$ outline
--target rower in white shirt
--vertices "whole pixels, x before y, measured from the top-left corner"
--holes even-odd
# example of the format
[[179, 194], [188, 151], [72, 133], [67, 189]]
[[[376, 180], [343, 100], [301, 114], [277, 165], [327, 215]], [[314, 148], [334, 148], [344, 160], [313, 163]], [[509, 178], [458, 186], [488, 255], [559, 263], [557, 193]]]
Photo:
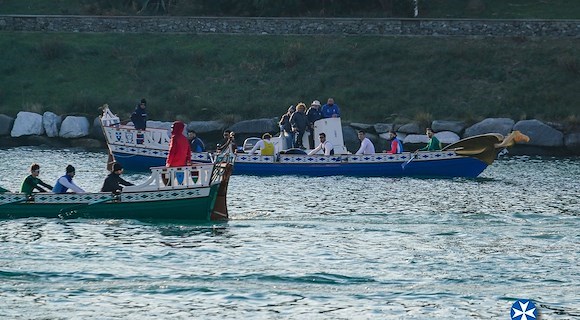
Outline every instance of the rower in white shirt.
[[361, 145], [359, 149], [356, 153], [357, 155], [366, 154], [373, 154], [375, 153], [375, 149], [373, 144], [370, 139], [366, 138], [366, 133], [362, 130], [361, 129], [358, 133], [358, 137], [361, 141]]

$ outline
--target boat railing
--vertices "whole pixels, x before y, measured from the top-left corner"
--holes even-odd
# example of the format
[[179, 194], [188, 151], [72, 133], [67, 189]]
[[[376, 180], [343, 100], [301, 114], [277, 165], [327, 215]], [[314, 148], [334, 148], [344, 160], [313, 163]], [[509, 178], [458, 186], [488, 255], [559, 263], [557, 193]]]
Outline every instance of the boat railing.
[[128, 186], [123, 189], [123, 192], [133, 192], [157, 190], [178, 189], [207, 186], [221, 181], [218, 176], [215, 180], [213, 177], [214, 166], [211, 164], [201, 164], [197, 165], [176, 167], [151, 167], [151, 176], [142, 184], [134, 186]]
[[137, 130], [128, 126], [112, 126], [108, 127], [103, 127], [107, 141], [111, 144], [118, 145], [142, 147], [145, 146], [158, 149], [167, 149], [170, 141], [170, 137], [166, 129], [151, 128], [144, 130]]

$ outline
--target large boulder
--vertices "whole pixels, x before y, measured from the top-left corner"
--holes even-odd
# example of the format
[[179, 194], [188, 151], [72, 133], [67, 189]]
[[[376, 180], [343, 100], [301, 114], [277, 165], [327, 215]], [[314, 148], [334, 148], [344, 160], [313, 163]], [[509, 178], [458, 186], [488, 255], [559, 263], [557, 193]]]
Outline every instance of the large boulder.
[[456, 133], [458, 135], [462, 133], [466, 126], [464, 122], [459, 121], [439, 120], [434, 120], [431, 127], [435, 133], [436, 132], [449, 131]]
[[394, 129], [394, 124], [390, 123], [376, 123], [374, 126], [375, 132], [379, 134], [386, 133]]
[[32, 135], [40, 135], [44, 134], [44, 129], [42, 123], [42, 115], [35, 113], [22, 111], [18, 113], [11, 131], [11, 136], [16, 137]]
[[67, 116], [62, 122], [59, 134], [60, 137], [65, 138], [78, 138], [88, 136], [89, 134], [90, 125], [88, 120], [86, 117], [74, 116]]
[[223, 131], [226, 127], [226, 126], [223, 122], [219, 121], [192, 121], [187, 124], [187, 129], [190, 130], [195, 130], [198, 134], [200, 133], [219, 132]]
[[509, 134], [512, 130], [515, 122], [511, 119], [507, 118], [487, 118], [480, 122], [473, 125], [469, 127], [465, 130], [464, 137], [469, 137], [483, 134], [488, 133], [499, 133], [505, 136]]
[[398, 132], [409, 134], [419, 134], [423, 132], [424, 132], [424, 127], [423, 129], [416, 123], [410, 123], [403, 125], [398, 128], [397, 131]]
[[[150, 128], [165, 129], [169, 131], [171, 131], [171, 127], [173, 123], [173, 122], [160, 121], [148, 120], [145, 127]], [[133, 125], [132, 121], [131, 123], [130, 121], [130, 125]]]
[[565, 136], [565, 144], [566, 148], [576, 154], [580, 154], [580, 132], [574, 132], [576, 133], [571, 133]]
[[96, 117], [93, 121], [93, 124], [90, 131], [90, 136], [95, 139], [102, 141], [105, 141], [105, 138], [100, 117]]
[[440, 142], [445, 145], [449, 144], [454, 143], [460, 140], [460, 138], [455, 132], [447, 131], [443, 131], [441, 132], [437, 132], [435, 135]]
[[246, 120], [233, 124], [229, 129], [236, 133], [245, 134], [259, 134], [259, 136], [266, 132], [273, 134], [278, 133], [279, 129], [276, 119], [270, 118], [266, 118], [262, 119]]
[[0, 114], [0, 136], [3, 136], [10, 135], [14, 122], [14, 118], [11, 117], [3, 114]]
[[371, 132], [375, 132], [374, 129], [374, 125], [370, 124], [358, 123], [350, 123], [350, 126], [356, 130], [362, 130], [366, 132], [367, 133]]
[[551, 127], [536, 119], [530, 120], [523, 120], [518, 122], [513, 126], [513, 130], [518, 130], [522, 133], [526, 135], [530, 138], [530, 142], [521, 142], [521, 144], [525, 144], [533, 146], [552, 147], [562, 147], [564, 144], [564, 137], [563, 133]]
[[354, 153], [355, 152], [359, 149], [360, 145], [360, 140], [358, 139], [357, 130], [349, 126], [343, 126], [342, 129], [343, 138], [345, 147], [350, 151]]
[[59, 136], [59, 132], [60, 126], [62, 122], [62, 117], [52, 112], [48, 111], [44, 113], [42, 117], [42, 121], [45, 132], [48, 137], [57, 137]]
[[405, 145], [410, 144], [427, 144], [429, 140], [429, 139], [426, 135], [410, 134], [408, 136], [407, 134], [403, 141]]

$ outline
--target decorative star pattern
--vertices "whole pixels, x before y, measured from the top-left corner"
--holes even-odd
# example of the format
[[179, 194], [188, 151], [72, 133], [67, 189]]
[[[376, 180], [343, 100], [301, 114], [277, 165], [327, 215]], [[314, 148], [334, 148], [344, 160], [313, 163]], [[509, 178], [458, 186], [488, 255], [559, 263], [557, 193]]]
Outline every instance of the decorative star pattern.
[[518, 300], [512, 305], [511, 314], [511, 320], [526, 320], [537, 319], [537, 310], [533, 302], [529, 300]]

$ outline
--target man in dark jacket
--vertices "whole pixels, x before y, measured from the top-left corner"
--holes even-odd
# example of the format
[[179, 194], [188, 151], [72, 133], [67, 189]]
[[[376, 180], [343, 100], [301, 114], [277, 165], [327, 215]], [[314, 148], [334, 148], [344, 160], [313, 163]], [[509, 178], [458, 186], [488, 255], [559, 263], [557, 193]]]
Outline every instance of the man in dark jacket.
[[145, 109], [146, 109], [146, 100], [142, 99], [140, 103], [135, 109], [131, 116], [131, 120], [137, 130], [146, 130], [147, 113]]
[[309, 147], [310, 149], [314, 149], [314, 123], [318, 120], [322, 119], [322, 115], [320, 109], [321, 104], [318, 100], [314, 100], [311, 105], [311, 107], [307, 110], [306, 115], [308, 119], [308, 130], [310, 134], [309, 135]]
[[294, 143], [294, 148], [306, 149], [303, 145], [303, 136], [306, 130], [308, 125], [308, 121], [307, 117], [305, 113], [306, 109], [305, 104], [301, 102], [297, 105], [296, 110], [290, 118], [290, 122], [292, 126], [292, 130], [296, 135]]
[[114, 163], [112, 172], [107, 176], [101, 189], [101, 192], [120, 192], [124, 188], [120, 185], [126, 186], [130, 186], [135, 185], [120, 177], [121, 173], [122, 173], [123, 169], [120, 163]]

